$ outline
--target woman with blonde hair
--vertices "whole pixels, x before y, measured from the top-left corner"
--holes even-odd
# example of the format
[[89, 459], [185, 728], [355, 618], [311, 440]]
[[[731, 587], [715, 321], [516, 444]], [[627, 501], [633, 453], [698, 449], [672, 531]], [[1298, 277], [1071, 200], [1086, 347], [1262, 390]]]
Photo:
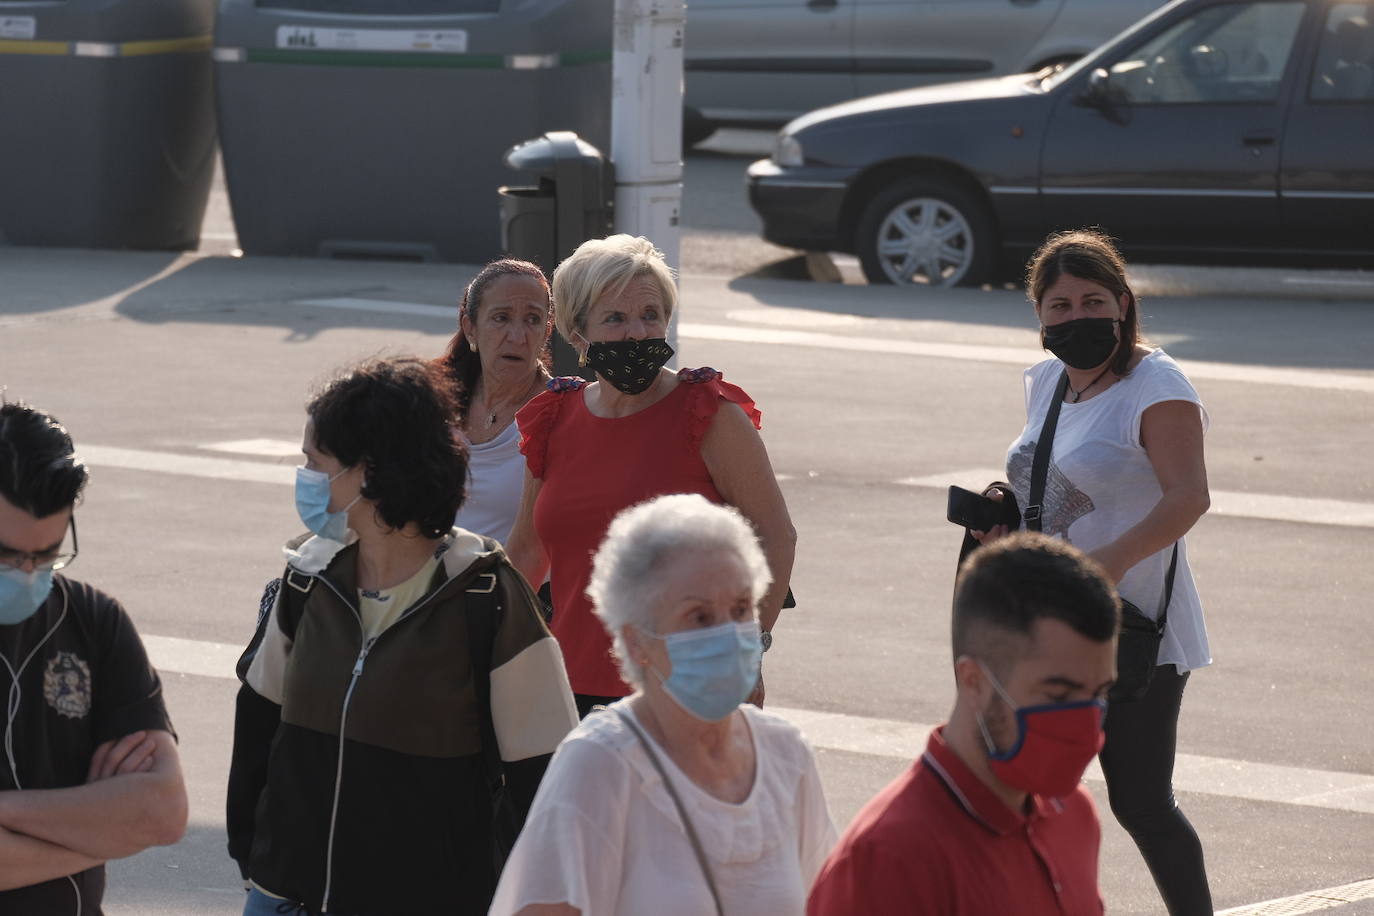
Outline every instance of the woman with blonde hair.
[[[690, 492], [737, 508], [757, 532], [773, 579], [759, 606], [764, 652], [771, 644], [772, 630], [782, 609], [793, 562], [796, 535], [759, 431], [761, 415], [750, 396], [710, 368], [669, 371], [663, 367], [673, 353], [665, 338], [677, 301], [675, 280], [661, 253], [647, 239], [616, 235], [584, 243], [555, 270], [553, 281], [556, 326], [596, 374], [596, 382], [557, 377], [517, 415], [528, 469], [519, 514], [508, 546], [511, 560], [530, 582], [540, 582], [550, 573], [554, 613], [551, 629], [561, 645], [580, 715], [632, 692], [612, 661], [609, 636], [594, 618], [586, 593], [593, 555], [612, 520], [621, 510], [659, 495]], [[762, 678], [751, 700], [763, 702]]]

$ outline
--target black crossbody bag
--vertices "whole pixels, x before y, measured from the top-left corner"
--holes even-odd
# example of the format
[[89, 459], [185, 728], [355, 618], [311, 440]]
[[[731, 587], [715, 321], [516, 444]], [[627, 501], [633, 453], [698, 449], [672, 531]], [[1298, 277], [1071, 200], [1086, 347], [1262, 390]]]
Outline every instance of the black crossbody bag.
[[[1122, 614], [1117, 653], [1117, 678], [1109, 693], [1109, 701], [1124, 702], [1140, 699], [1148, 691], [1158, 660], [1159, 650], [1166, 625], [1168, 608], [1171, 601], [1178, 557], [1178, 544], [1175, 542], [1169, 568], [1165, 578], [1164, 604], [1157, 621], [1151, 619], [1128, 601], [1121, 599]], [[1038, 439], [1033, 460], [1028, 505], [1022, 513], [1026, 529], [1041, 532], [1044, 493], [1054, 435], [1068, 380], [1067, 373], [1062, 373]]]

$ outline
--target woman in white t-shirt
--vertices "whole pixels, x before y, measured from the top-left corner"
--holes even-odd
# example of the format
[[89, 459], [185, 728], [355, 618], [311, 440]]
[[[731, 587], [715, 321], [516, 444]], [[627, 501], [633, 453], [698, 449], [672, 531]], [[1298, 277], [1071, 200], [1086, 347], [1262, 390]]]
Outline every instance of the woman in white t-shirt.
[[588, 594], [613, 640], [617, 662], [636, 693], [588, 717], [563, 741], [550, 765], [502, 877], [491, 911], [496, 916], [698, 916], [720, 912], [738, 916], [802, 916], [808, 889], [836, 839], [812, 752], [794, 725], [743, 703], [755, 685], [762, 650], [756, 608], [769, 583], [768, 567], [753, 531], [736, 509], [713, 504], [697, 494], [667, 495], [624, 511], [616, 518], [595, 558]]
[[[1042, 344], [1056, 356], [1025, 371], [1026, 425], [1007, 453], [1008, 480], [1021, 508], [1027, 506], [1035, 447], [1062, 374], [1069, 376], [1054, 437], [1042, 504], [1042, 531], [1071, 541], [1103, 565], [1125, 599], [1156, 621], [1165, 605], [1165, 583], [1176, 543], [1177, 564], [1157, 666], [1148, 692], [1138, 700], [1110, 705], [1105, 724], [1106, 743], [1100, 757], [1113, 813], [1136, 842], [1171, 914], [1212, 913], [1201, 842], [1174, 799], [1172, 784], [1178, 714], [1189, 671], [1211, 663], [1201, 603], [1191, 572], [1184, 535], [1210, 507], [1202, 438], [1209, 419], [1195, 390], [1173, 358], [1140, 342], [1138, 305], [1126, 279], [1124, 261], [1107, 236], [1093, 230], [1053, 235], [1030, 261], [1027, 290], [1041, 324]], [[987, 533], [972, 532], [983, 543], [1006, 532], [1002, 525]]]
[[542, 390], [549, 377], [544, 358], [551, 329], [552, 302], [549, 284], [539, 267], [529, 262], [505, 259], [488, 263], [466, 288], [459, 312], [459, 328], [439, 362], [443, 369], [461, 386], [458, 424], [468, 447], [470, 476], [466, 498], [454, 525], [506, 544], [518, 510], [524, 481], [525, 461], [519, 450], [519, 429], [513, 421], [517, 411]]

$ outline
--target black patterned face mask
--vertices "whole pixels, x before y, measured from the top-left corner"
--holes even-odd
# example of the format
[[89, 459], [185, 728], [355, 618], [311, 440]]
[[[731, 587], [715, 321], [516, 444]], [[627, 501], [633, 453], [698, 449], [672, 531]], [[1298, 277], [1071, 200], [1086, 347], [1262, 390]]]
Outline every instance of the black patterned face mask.
[[621, 392], [632, 395], [640, 394], [652, 385], [660, 368], [673, 356], [674, 350], [663, 337], [638, 340], [606, 341], [591, 343], [587, 351], [587, 361], [596, 373]]

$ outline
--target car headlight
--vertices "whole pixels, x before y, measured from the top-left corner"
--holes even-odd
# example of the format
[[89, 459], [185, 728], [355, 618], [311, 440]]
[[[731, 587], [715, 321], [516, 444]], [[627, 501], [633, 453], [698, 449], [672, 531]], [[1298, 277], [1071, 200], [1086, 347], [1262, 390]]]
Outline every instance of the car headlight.
[[778, 133], [772, 158], [777, 165], [787, 167], [800, 167], [804, 161], [803, 151], [800, 142], [794, 137], [786, 133]]

